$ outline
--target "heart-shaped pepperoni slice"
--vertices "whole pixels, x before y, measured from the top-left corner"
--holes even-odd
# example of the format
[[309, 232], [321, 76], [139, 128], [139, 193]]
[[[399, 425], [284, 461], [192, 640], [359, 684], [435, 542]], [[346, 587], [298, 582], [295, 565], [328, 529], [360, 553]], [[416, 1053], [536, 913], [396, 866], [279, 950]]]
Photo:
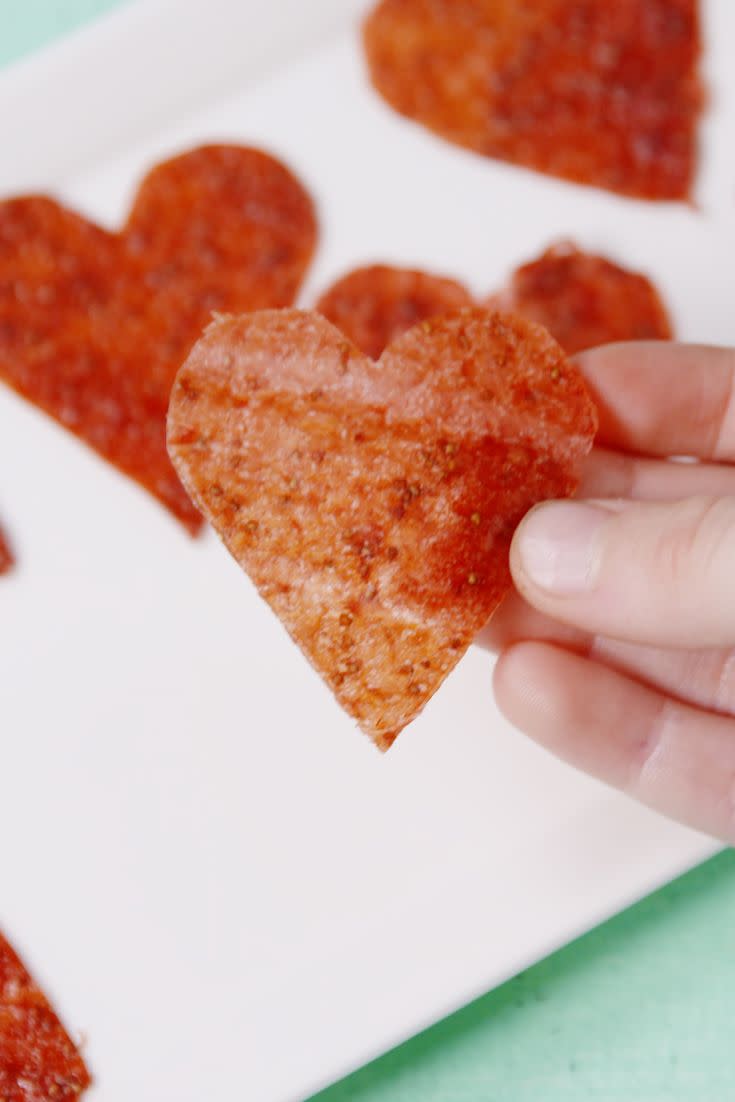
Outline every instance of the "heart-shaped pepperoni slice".
[[365, 24], [365, 44], [373, 85], [395, 109], [452, 141], [487, 155], [577, 182], [647, 199], [684, 199], [689, 196], [696, 164], [696, 126], [705, 99], [698, 74], [701, 40], [697, 0], [537, 0], [533, 3], [504, 0], [382, 0]]
[[608, 343], [633, 340], [670, 340], [673, 335], [672, 326], [665, 307], [655, 287], [645, 275], [625, 269], [601, 256], [582, 252], [570, 243], [560, 243], [546, 251], [540, 258], [517, 269], [506, 289], [488, 300], [487, 306], [501, 311], [511, 311], [546, 327], [569, 355]]
[[379, 265], [374, 265], [354, 270], [336, 282], [318, 301], [316, 309], [339, 329], [368, 356], [377, 359], [391, 342], [419, 322], [453, 310], [474, 304], [472, 296], [466, 288], [452, 279], [415, 270]]
[[512, 317], [469, 308], [414, 327], [372, 362], [319, 314], [287, 310], [219, 320], [208, 329], [177, 376], [169, 414], [169, 450], [186, 488], [349, 714], [383, 749], [419, 713], [497, 606], [510, 584], [508, 549], [515, 526], [536, 501], [573, 492], [580, 462], [592, 445], [597, 416], [579, 374], [544, 329]]
[[165, 418], [174, 374], [214, 311], [242, 311], [292, 303], [316, 245], [316, 222], [311, 198], [287, 168], [259, 150], [208, 145], [156, 166], [142, 183], [125, 229], [113, 235], [45, 197], [21, 197], [0, 203], [0, 376], [156, 496], [194, 533], [202, 520], [185, 494], [170, 463], [165, 446]]
[[75, 1102], [90, 1084], [90, 1078], [82, 1059], [48, 1002], [8, 943], [0, 933], [0, 1099], [9, 1102]]

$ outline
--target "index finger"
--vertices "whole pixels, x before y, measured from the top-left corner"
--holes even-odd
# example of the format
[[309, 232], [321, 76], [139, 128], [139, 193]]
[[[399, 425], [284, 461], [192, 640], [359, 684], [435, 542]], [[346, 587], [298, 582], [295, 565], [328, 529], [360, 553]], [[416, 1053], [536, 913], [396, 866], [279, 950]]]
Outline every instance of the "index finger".
[[577, 361], [598, 409], [600, 420], [598, 443], [641, 455], [664, 456], [685, 455], [722, 461], [735, 461], [735, 350], [731, 349], [663, 342], [632, 342], [605, 346], [579, 355]]

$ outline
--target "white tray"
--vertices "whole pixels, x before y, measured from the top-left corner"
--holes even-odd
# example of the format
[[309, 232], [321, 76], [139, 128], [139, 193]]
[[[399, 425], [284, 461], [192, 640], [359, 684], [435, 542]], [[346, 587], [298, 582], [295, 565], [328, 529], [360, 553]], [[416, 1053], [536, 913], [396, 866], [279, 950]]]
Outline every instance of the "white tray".
[[[204, 1098], [283, 1102], [300, 1099], [451, 1011], [713, 853], [713, 843], [651, 814], [553, 761], [510, 729], [493, 709], [488, 656], [472, 651], [396, 749], [383, 758], [354, 729], [213, 536], [194, 544], [147, 496], [25, 403], [0, 389], [0, 509], [19, 551], [19, 573], [0, 585], [0, 700], [2, 795], [0, 802], [0, 923], [27, 957], [70, 1025], [85, 1034], [97, 1102], [201, 1102]], [[265, 145], [291, 162], [319, 200], [324, 237], [303, 301], [349, 265], [380, 258], [446, 270], [489, 292], [515, 264], [562, 234], [648, 269], [659, 280], [685, 338], [735, 343], [731, 272], [735, 226], [735, 71], [729, 63], [735, 16], [730, 0], [710, 2], [710, 76], [717, 97], [707, 125], [699, 213], [685, 207], [644, 205], [524, 173], [455, 150], [393, 115], [367, 88], [353, 19], [359, 3], [248, 0], [150, 1], [124, 10], [0, 77], [0, 187], [4, 193], [44, 187], [110, 224], [120, 218], [135, 182], [151, 161], [195, 142], [220, 138]]]

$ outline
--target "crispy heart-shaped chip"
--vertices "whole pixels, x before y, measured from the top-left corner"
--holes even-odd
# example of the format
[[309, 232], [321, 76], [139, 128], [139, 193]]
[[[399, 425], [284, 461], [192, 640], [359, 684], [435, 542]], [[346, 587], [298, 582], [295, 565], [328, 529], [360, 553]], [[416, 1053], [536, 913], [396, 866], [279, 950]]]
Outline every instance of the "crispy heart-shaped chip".
[[209, 327], [176, 377], [169, 414], [169, 451], [186, 488], [346, 710], [382, 749], [418, 714], [465, 651], [510, 586], [508, 550], [514, 527], [536, 501], [573, 492], [581, 459], [589, 451], [596, 428], [596, 413], [579, 374], [544, 329], [513, 317], [468, 308], [415, 327], [390, 346], [377, 363], [367, 358], [321, 315], [288, 309], [219, 320]]
[[259, 150], [230, 146], [203, 146], [156, 166], [143, 180], [123, 232], [112, 235], [50, 199], [34, 195], [0, 202], [0, 377], [155, 495], [194, 533], [202, 521], [182, 488], [165, 450], [165, 418], [174, 374], [214, 311], [240, 311], [292, 304], [315, 247], [316, 224], [312, 200], [288, 168]]
[[0, 575], [10, 570], [14, 563], [14, 558], [12, 553], [6, 536], [2, 528], [0, 528]]
[[601, 256], [583, 252], [570, 243], [559, 243], [548, 250], [538, 259], [522, 266], [515, 271], [507, 288], [489, 299], [486, 305], [490, 308], [516, 313], [547, 328], [569, 355], [616, 341], [671, 339], [674, 333], [667, 311], [655, 286], [645, 275], [624, 268]]
[[382, 265], [374, 265], [354, 270], [336, 282], [319, 299], [315, 308], [346, 335], [359, 349], [376, 360], [391, 342], [418, 323], [441, 314], [473, 304], [473, 297], [463, 285], [452, 279], [419, 271]]
[[0, 1098], [5, 1102], [75, 1102], [90, 1084], [90, 1077], [80, 1055], [47, 1000], [8, 943], [0, 933]]
[[574, 181], [637, 197], [664, 200], [689, 198], [696, 165], [696, 127], [705, 100], [697, 69], [702, 46], [697, 0], [537, 0], [533, 3], [507, 0], [381, 0], [366, 22], [363, 36], [373, 85], [394, 108], [453, 142], [490, 156]]

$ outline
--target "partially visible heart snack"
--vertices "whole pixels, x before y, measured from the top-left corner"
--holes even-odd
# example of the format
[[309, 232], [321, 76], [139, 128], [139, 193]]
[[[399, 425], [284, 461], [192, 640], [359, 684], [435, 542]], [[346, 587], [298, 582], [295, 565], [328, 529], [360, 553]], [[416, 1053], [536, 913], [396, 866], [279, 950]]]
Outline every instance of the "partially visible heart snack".
[[698, 0], [460, 0], [380, 0], [365, 24], [364, 41], [373, 84], [392, 107], [451, 141], [492, 157], [581, 183], [640, 198], [664, 200], [689, 199], [697, 162], [697, 125], [705, 99], [698, 72], [701, 42]]
[[562, 243], [547, 250], [540, 258], [517, 269], [506, 290], [488, 300], [487, 307], [516, 313], [547, 328], [568, 355], [613, 342], [635, 340], [667, 340], [673, 337], [672, 326], [665, 307], [654, 285], [645, 275], [623, 268], [601, 256], [582, 252], [573, 245]]
[[467, 308], [413, 328], [372, 362], [320, 315], [287, 309], [218, 320], [209, 327], [176, 377], [169, 414], [169, 450], [184, 485], [348, 713], [384, 750], [423, 708], [497, 606], [510, 585], [508, 550], [515, 527], [534, 502], [570, 494], [596, 431], [596, 412], [579, 373], [544, 329], [516, 318]]
[[420, 271], [380, 265], [374, 265], [353, 270], [330, 287], [317, 302], [316, 310], [334, 324], [362, 351], [375, 360], [392, 341], [419, 322], [453, 310], [474, 304], [472, 296], [466, 288], [454, 280]]
[[14, 558], [4, 532], [0, 527], [0, 576], [10, 570], [14, 563]]
[[120, 235], [107, 232], [49, 198], [33, 196], [0, 201], [0, 377], [153, 494], [194, 533], [202, 520], [182, 489], [165, 450], [165, 422], [170, 390], [176, 371], [214, 311], [240, 311], [292, 304], [316, 245], [316, 221], [310, 196], [286, 167], [259, 150], [233, 146], [205, 146], [155, 166], [140, 186], [128, 220]]
[[[484, 308], [497, 312], [512, 313], [545, 326], [569, 356], [603, 344], [632, 340], [672, 339], [674, 330], [665, 306], [654, 284], [647, 276], [624, 267], [600, 255], [582, 251], [569, 241], [560, 242], [547, 249], [539, 258], [517, 268], [505, 289], [486, 298]], [[387, 345], [418, 322], [476, 302], [468, 290], [458, 282], [420, 271], [378, 265], [353, 270], [334, 283], [319, 299], [315, 308], [336, 326], [365, 353], [377, 359]]]
[[5, 1102], [76, 1102], [90, 1084], [90, 1077], [80, 1055], [46, 999], [6, 940], [0, 935], [0, 1098]]

